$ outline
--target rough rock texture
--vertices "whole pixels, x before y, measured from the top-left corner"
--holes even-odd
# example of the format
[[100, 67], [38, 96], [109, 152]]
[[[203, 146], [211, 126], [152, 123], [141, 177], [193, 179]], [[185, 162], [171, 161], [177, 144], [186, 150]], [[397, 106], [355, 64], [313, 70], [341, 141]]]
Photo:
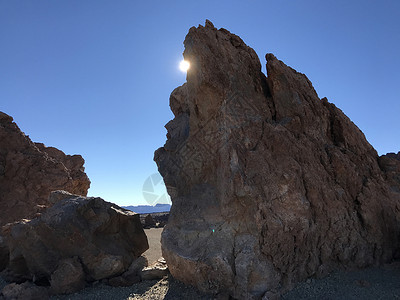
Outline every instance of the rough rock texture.
[[295, 283], [312, 276], [322, 276], [335, 269], [359, 267], [390, 261], [399, 249], [400, 193], [391, 188], [377, 154], [361, 132], [343, 112], [325, 99], [320, 99], [306, 76], [293, 70], [271, 54], [266, 54], [268, 78], [261, 71], [261, 66], [256, 53], [237, 36], [224, 29], [217, 30], [208, 20], [205, 27], [191, 28], [185, 40], [184, 58], [192, 64], [187, 74], [187, 82], [173, 91], [170, 98], [170, 106], [175, 118], [166, 125], [168, 131], [166, 144], [155, 152], [155, 159], [173, 202], [168, 223], [162, 233], [162, 251], [173, 277], [207, 291], [228, 294], [239, 299], [268, 297], [291, 287]]
[[386, 155], [382, 155], [379, 159], [379, 164], [381, 168], [384, 172], [386, 181], [389, 183], [391, 192], [395, 195], [399, 193], [400, 193], [400, 152], [396, 153], [398, 154], [392, 153], [387, 153]]
[[127, 271], [125, 271], [122, 275], [115, 277], [112, 278], [108, 280], [108, 285], [115, 286], [130, 286], [137, 282], [141, 281], [141, 270], [146, 267], [147, 267], [148, 263], [148, 261], [146, 257], [142, 256], [133, 261], [133, 262]]
[[[82, 277], [89, 282], [114, 277], [122, 274], [131, 266], [132, 262], [148, 249], [148, 242], [140, 221], [139, 215], [98, 198], [90, 198], [57, 192], [53, 192], [59, 201], [35, 219], [22, 221], [4, 226], [2, 235], [8, 248], [9, 256], [8, 264], [3, 274], [8, 281], [21, 282], [25, 280], [30, 280], [40, 285], [50, 285], [54, 293], [68, 293], [73, 292], [83, 287]], [[64, 194], [64, 199], [60, 199], [60, 194]]]
[[75, 257], [63, 259], [64, 260], [59, 261], [57, 268], [51, 275], [50, 283], [51, 289], [52, 294], [68, 294], [76, 292], [84, 288], [85, 286], [85, 274], [81, 263], [78, 257]]
[[90, 181], [84, 172], [84, 159], [79, 155], [66, 155], [61, 151], [51, 147], [46, 147], [42, 144], [34, 143], [20, 130], [11, 117], [4, 113], [0, 112], [0, 226], [10, 222], [18, 221], [23, 218], [32, 218], [36, 213], [40, 212], [49, 204], [47, 200], [50, 192], [54, 190], [63, 189], [75, 194], [86, 195], [90, 185]]
[[1, 292], [0, 299], [2, 295], [4, 300], [44, 300], [49, 299], [48, 289], [44, 287], [41, 287], [29, 282], [25, 282], [21, 284], [12, 283], [4, 287]]

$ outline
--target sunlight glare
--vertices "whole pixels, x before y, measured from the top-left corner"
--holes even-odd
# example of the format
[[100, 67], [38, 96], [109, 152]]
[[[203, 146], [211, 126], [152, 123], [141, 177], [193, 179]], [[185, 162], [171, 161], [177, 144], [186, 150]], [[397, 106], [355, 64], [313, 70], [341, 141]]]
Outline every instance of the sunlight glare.
[[182, 72], [187, 72], [187, 71], [190, 67], [190, 63], [188, 61], [182, 60], [180, 63], [179, 67]]

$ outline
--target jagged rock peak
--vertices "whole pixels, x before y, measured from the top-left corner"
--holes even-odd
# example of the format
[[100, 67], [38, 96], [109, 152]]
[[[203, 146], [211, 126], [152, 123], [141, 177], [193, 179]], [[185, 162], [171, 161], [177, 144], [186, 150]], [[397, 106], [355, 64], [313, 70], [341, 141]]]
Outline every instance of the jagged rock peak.
[[169, 220], [162, 234], [162, 251], [173, 276], [204, 291], [228, 294], [239, 299], [255, 299], [272, 296], [309, 277], [326, 275], [333, 270], [345, 267], [361, 267], [389, 261], [399, 253], [400, 189], [396, 189], [395, 173], [387, 175], [374, 148], [367, 141], [364, 135], [343, 112], [325, 98], [320, 99], [306, 76], [285, 65], [271, 54], [267, 54], [267, 78], [261, 71], [261, 65], [256, 53], [237, 36], [224, 29], [216, 30], [208, 21], [205, 27], [191, 28], [185, 39], [184, 58], [191, 63], [186, 83], [172, 92], [169, 102], [175, 118], [166, 125], [168, 131], [166, 144], [156, 151], [154, 157], [172, 200]]
[[56, 190], [66, 190], [72, 193], [82, 195], [86, 195], [90, 185], [90, 181], [84, 171], [84, 159], [79, 155], [66, 155], [61, 151], [53, 147], [46, 147], [40, 143], [33, 143], [28, 136], [25, 135], [13, 121], [12, 117], [0, 111], [0, 226], [10, 222], [18, 221], [22, 218], [31, 218], [37, 213], [41, 212], [45, 207], [49, 205], [48, 198], [51, 191]]

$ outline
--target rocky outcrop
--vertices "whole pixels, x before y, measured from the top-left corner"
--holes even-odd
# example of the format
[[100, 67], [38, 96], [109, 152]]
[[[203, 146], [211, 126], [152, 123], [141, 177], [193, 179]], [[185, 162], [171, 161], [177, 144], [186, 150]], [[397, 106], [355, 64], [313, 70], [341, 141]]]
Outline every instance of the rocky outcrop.
[[387, 181], [390, 186], [390, 190], [394, 195], [394, 196], [400, 193], [400, 152], [396, 153], [398, 154], [392, 153], [387, 153], [386, 155], [382, 155], [379, 159], [379, 164], [384, 173], [386, 181]]
[[[2, 239], [6, 247], [2, 248], [2, 256], [8, 258], [3, 275], [6, 280], [18, 283], [28, 280], [42, 286], [51, 286], [52, 293], [72, 293], [84, 287], [86, 282], [91, 282], [119, 276], [128, 270], [131, 265], [142, 253], [148, 249], [148, 242], [140, 221], [139, 215], [98, 198], [77, 196], [62, 192], [56, 191], [49, 197], [59, 200], [38, 217], [31, 220], [25, 220], [3, 226]], [[8, 253], [4, 255], [4, 248]], [[50, 202], [56, 201], [50, 198]]]
[[395, 153], [387, 153], [387, 154], [382, 156], [382, 157], [386, 157], [397, 160], [398, 161], [400, 161], [400, 150], [397, 154]]
[[79, 155], [66, 155], [61, 151], [51, 147], [46, 147], [42, 144], [34, 143], [20, 130], [11, 117], [4, 113], [0, 112], [0, 226], [10, 222], [17, 221], [23, 218], [29, 218], [34, 217], [36, 213], [41, 212], [49, 204], [47, 200], [51, 191], [62, 189], [75, 194], [86, 195], [90, 185], [90, 181], [84, 172], [84, 159]]
[[239, 299], [255, 299], [276, 294], [309, 277], [322, 276], [337, 268], [357, 268], [389, 261], [394, 257], [399, 249], [400, 194], [392, 191], [375, 150], [367, 141], [362, 133], [343, 112], [325, 98], [320, 99], [306, 76], [290, 68], [271, 54], [266, 54], [268, 78], [261, 71], [261, 65], [255, 52], [237, 36], [224, 29], [217, 30], [208, 20], [205, 27], [191, 28], [185, 40], [184, 58], [192, 64], [187, 74], [187, 82], [173, 91], [170, 98], [170, 106], [175, 118], [166, 125], [168, 131], [166, 144], [155, 152], [155, 159], [173, 203], [168, 223], [162, 233], [162, 251], [173, 276], [204, 291], [228, 294]]

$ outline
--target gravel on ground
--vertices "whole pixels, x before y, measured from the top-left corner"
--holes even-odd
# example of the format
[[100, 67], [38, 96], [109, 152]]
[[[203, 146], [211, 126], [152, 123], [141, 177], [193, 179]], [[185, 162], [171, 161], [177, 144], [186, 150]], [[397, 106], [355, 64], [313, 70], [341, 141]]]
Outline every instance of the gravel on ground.
[[387, 300], [392, 299], [400, 299], [400, 262], [395, 262], [379, 267], [372, 267], [361, 270], [349, 271], [343, 271], [335, 272], [324, 278], [320, 279], [309, 279], [305, 282], [299, 284], [293, 289], [281, 297], [282, 300], [317, 299], [336, 300], [340, 300], [344, 299], [349, 300], [370, 300], [383, 299]]
[[187, 286], [175, 280], [170, 275], [161, 280], [144, 281], [133, 285], [129, 287], [112, 287], [101, 284], [86, 288], [78, 293], [67, 295], [54, 296], [49, 299], [54, 300], [88, 300], [86, 299], [101, 300], [105, 299], [114, 300], [143, 300], [182, 299], [205, 300], [210, 300], [214, 297], [200, 292], [191, 286]]
[[[400, 300], [400, 261], [378, 267], [373, 267], [361, 270], [351, 271], [341, 271], [335, 272], [324, 278], [320, 279], [309, 279], [305, 282], [299, 284], [293, 289], [282, 296], [282, 300], [320, 299], [331, 300], [365, 300], [388, 299]], [[133, 300], [185, 299], [202, 300], [211, 300], [215, 297], [200, 292], [196, 289], [190, 286], [185, 285], [173, 279], [171, 275], [160, 280], [146, 281], [141, 282], [128, 287], [112, 287], [100, 283], [92, 285], [77, 293], [69, 295], [54, 296], [50, 299], [57, 300], [82, 300], [91, 299], [95, 300], [99, 299], [120, 300], [124, 299]], [[161, 257], [161, 249], [160, 240], [162, 228], [145, 229], [148, 239], [150, 248], [143, 254], [148, 258], [149, 264]], [[7, 284], [0, 276], [0, 291]]]

